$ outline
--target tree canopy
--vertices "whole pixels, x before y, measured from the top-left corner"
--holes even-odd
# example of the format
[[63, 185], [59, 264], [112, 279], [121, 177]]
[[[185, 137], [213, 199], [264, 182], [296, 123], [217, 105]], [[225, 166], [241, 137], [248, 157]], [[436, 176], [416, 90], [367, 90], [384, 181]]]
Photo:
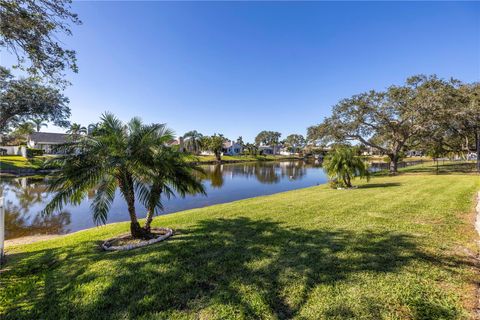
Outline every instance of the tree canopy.
[[387, 155], [391, 160], [390, 172], [396, 172], [398, 160], [403, 149], [413, 147], [427, 135], [431, 132], [431, 128], [438, 122], [437, 115], [449, 109], [452, 101], [451, 91], [458, 87], [459, 82], [455, 80], [444, 80], [434, 76], [417, 75], [408, 78], [402, 86], [390, 86], [384, 91], [371, 91], [355, 95], [342, 100], [333, 107], [332, 115], [318, 125], [308, 128], [308, 139], [320, 141], [323, 145], [334, 142], [342, 142], [355, 141], [376, 149]]
[[269, 145], [274, 146], [279, 144], [279, 140], [281, 136], [281, 133], [273, 131], [264, 131], [266, 130], [262, 131], [257, 135], [255, 139], [255, 143], [257, 146], [260, 145]]
[[215, 134], [211, 136], [204, 136], [202, 139], [202, 148], [205, 150], [213, 152], [215, 156], [217, 161], [220, 161], [224, 143], [227, 139], [221, 134]]
[[292, 150], [292, 152], [296, 152], [299, 149], [305, 146], [306, 142], [306, 141], [303, 135], [299, 134], [290, 134], [285, 140], [284, 142], [286, 146]]
[[72, 35], [70, 24], [80, 24], [81, 22], [76, 14], [70, 11], [71, 0], [0, 0], [0, 46], [16, 56], [17, 60], [17, 67], [27, 71], [31, 74], [43, 76], [56, 84], [66, 84], [63, 79], [65, 70], [69, 69], [77, 73], [76, 51], [64, 48], [58, 39], [58, 35]]
[[15, 79], [7, 68], [0, 67], [0, 132], [4, 132], [19, 123], [29, 121], [33, 119], [40, 119], [44, 121], [53, 122], [56, 126], [65, 127], [69, 124], [68, 119], [70, 115], [70, 109], [68, 106], [69, 100], [58, 89], [42, 84], [34, 78], [27, 78]]

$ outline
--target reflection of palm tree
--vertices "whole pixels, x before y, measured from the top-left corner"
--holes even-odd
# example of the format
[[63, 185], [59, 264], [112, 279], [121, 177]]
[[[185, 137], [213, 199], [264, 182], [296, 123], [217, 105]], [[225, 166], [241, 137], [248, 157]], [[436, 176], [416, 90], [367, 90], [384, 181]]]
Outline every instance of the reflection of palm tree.
[[219, 188], [223, 186], [224, 182], [222, 169], [222, 165], [218, 164], [213, 166], [213, 170], [210, 171], [208, 175], [208, 179], [209, 178], [211, 182], [211, 186], [215, 188]]

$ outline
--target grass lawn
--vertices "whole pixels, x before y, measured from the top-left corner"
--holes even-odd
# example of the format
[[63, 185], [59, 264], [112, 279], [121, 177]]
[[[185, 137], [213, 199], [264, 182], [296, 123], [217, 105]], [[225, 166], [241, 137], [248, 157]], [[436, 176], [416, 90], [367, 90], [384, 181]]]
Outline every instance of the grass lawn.
[[98, 244], [103, 240], [128, 230], [127, 223], [113, 224], [41, 242], [8, 248], [8, 261], [0, 276], [0, 318], [5, 319], [192, 319], [415, 319], [471, 319], [476, 300], [475, 292], [479, 277], [474, 257], [478, 252], [473, 224], [474, 193], [480, 189], [479, 175], [456, 174], [440, 175], [416, 173], [390, 177], [374, 177], [370, 183], [353, 190], [333, 190], [320, 186], [182, 212], [156, 218], [153, 225], [173, 227], [177, 233], [171, 240], [148, 247], [126, 252], [101, 252]]
[[28, 159], [21, 156], [0, 156], [0, 170], [12, 170], [31, 169], [35, 170], [40, 168], [45, 160], [49, 156], [37, 156], [32, 159]]

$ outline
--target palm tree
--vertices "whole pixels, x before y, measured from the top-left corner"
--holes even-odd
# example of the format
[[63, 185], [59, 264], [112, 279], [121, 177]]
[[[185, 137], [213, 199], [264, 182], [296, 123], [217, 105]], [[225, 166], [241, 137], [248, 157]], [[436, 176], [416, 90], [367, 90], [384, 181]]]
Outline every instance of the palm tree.
[[350, 188], [352, 187], [351, 180], [357, 177], [369, 179], [369, 172], [367, 167], [361, 158], [357, 156], [355, 148], [344, 146], [338, 146], [328, 153], [323, 162], [323, 168], [331, 179], [343, 182], [344, 186]]
[[163, 147], [157, 150], [153, 158], [153, 166], [150, 166], [145, 173], [144, 179], [144, 183], [137, 185], [137, 190], [140, 195], [140, 199], [147, 209], [147, 215], [144, 229], [149, 233], [154, 214], [159, 210], [163, 210], [163, 205], [161, 201], [162, 194], [169, 198], [177, 194], [183, 197], [187, 194], [205, 193], [203, 185], [195, 176], [195, 172], [203, 173], [203, 170], [199, 167], [186, 161], [185, 155], [170, 148]]
[[216, 134], [216, 133], [212, 136], [207, 136], [202, 138], [202, 148], [211, 152], [214, 153], [216, 159], [219, 163], [221, 161], [222, 149], [223, 151], [224, 143], [228, 140], [222, 135], [224, 134]]
[[72, 135], [75, 138], [81, 135], [82, 134], [86, 134], [87, 132], [87, 131], [86, 127], [85, 127], [80, 124], [76, 123], [72, 123], [70, 127], [67, 131], [67, 133]]
[[201, 143], [203, 136], [203, 135], [195, 130], [185, 133], [183, 137], [184, 141], [184, 145], [187, 150], [192, 153], [197, 154], [200, 152], [202, 146]]
[[31, 120], [31, 122], [35, 125], [36, 131], [36, 132], [40, 132], [42, 127], [48, 127], [47, 123], [41, 118], [36, 118]]
[[48, 214], [61, 210], [66, 203], [78, 204], [87, 195], [89, 190], [97, 188], [95, 196], [91, 204], [94, 219], [97, 224], [106, 223], [109, 210], [114, 199], [117, 186], [125, 200], [130, 218], [130, 230], [133, 238], [151, 238], [150, 225], [151, 217], [147, 226], [142, 228], [138, 222], [135, 206], [136, 193], [141, 202], [148, 208], [150, 217], [154, 213], [156, 208], [161, 208], [161, 196], [163, 192], [168, 198], [175, 190], [181, 196], [190, 192], [203, 191], [191, 174], [192, 166], [187, 166], [181, 157], [173, 150], [166, 146], [173, 138], [173, 133], [162, 124], [145, 125], [138, 118], [134, 118], [126, 125], [110, 113], [102, 115], [100, 124], [94, 135], [87, 136], [79, 141], [64, 146], [65, 155], [56, 158], [61, 162], [61, 170], [53, 174], [49, 187], [50, 191], [56, 192], [52, 200], [42, 212]]
[[257, 155], [258, 151], [258, 147], [254, 144], [250, 143], [248, 143], [244, 145], [244, 147], [247, 151], [249, 155]]
[[30, 122], [24, 122], [17, 125], [16, 126], [12, 136], [14, 136], [25, 139], [28, 135], [34, 133], [35, 131], [34, 125]]

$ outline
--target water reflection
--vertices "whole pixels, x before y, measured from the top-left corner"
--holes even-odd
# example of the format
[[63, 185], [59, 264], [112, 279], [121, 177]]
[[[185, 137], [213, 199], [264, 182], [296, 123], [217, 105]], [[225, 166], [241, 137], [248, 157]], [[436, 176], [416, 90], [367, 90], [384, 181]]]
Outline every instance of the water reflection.
[[5, 217], [6, 239], [21, 237], [30, 235], [49, 234], [62, 234], [70, 232], [67, 226], [71, 223], [71, 214], [67, 211], [62, 211], [49, 216], [42, 216], [36, 208], [44, 205], [47, 195], [46, 185], [43, 179], [18, 178], [20, 179], [4, 179], [0, 185], [0, 193], [5, 195], [12, 194], [6, 199], [5, 206]]
[[318, 162], [313, 162], [307, 163], [303, 161], [294, 161], [286, 162], [263, 162], [235, 164], [218, 164], [206, 166], [204, 168], [205, 174], [203, 177], [210, 181], [212, 187], [219, 188], [223, 186], [225, 176], [231, 177], [240, 176], [248, 178], [255, 177], [257, 181], [263, 184], [274, 184], [279, 183], [282, 179], [286, 177], [291, 180], [299, 179], [305, 175], [307, 166], [314, 167], [318, 167], [320, 166]]
[[[168, 213], [215, 204], [306, 187], [326, 182], [327, 178], [318, 163], [308, 163], [301, 161], [289, 162], [265, 162], [213, 165], [204, 166], [204, 174], [200, 174], [198, 178], [203, 180], [208, 196], [190, 195], [185, 198], [164, 199], [164, 213]], [[6, 198], [6, 239], [39, 234], [59, 234], [71, 232], [95, 226], [89, 207], [95, 193], [93, 189], [78, 206], [67, 206], [64, 211], [45, 217], [39, 213], [53, 196], [48, 192], [45, 179], [19, 178], [13, 179], [2, 179], [0, 183], [0, 191]], [[128, 215], [124, 201], [118, 191], [108, 218], [108, 223], [128, 220]], [[138, 203], [137, 210], [139, 217], [144, 217], [146, 210]]]

